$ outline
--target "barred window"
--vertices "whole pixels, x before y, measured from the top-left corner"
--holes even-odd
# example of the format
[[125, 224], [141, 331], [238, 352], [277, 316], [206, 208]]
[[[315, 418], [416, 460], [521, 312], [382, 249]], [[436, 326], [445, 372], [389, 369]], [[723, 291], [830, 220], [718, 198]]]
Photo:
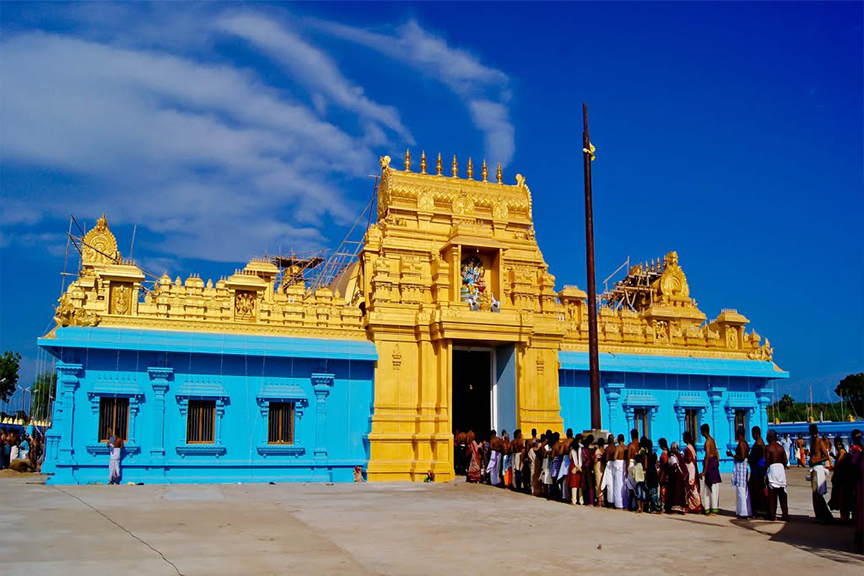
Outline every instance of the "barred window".
[[294, 403], [276, 403], [270, 402], [269, 407], [268, 432], [268, 444], [293, 444], [294, 422]]
[[112, 434], [119, 436], [124, 439], [127, 439], [128, 424], [129, 402], [129, 398], [117, 398], [101, 397], [99, 404], [99, 412], [98, 435], [99, 442], [107, 442]]
[[634, 419], [635, 429], [638, 431], [640, 439], [642, 436], [649, 437], [647, 425], [647, 409], [643, 408], [634, 409]]
[[186, 444], [210, 444], [214, 443], [215, 415], [215, 401], [199, 400], [190, 400], [188, 404]]
[[747, 425], [747, 410], [743, 409], [736, 409], [735, 412], [735, 427], [736, 433], [739, 428], [744, 428], [746, 431]]
[[697, 434], [699, 426], [698, 417], [699, 410], [695, 409], [686, 409], [686, 429], [690, 434], [694, 442], [695, 442], [697, 438]]

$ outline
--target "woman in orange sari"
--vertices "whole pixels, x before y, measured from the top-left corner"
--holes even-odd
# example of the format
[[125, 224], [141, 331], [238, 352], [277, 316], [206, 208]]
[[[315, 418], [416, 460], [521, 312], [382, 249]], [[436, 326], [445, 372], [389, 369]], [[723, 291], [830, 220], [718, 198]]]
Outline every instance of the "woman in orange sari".
[[473, 483], [480, 482], [482, 470], [482, 459], [479, 445], [475, 440], [475, 436], [473, 431], [468, 431], [467, 440], [466, 457], [467, 455], [469, 462], [467, 473], [467, 481]]

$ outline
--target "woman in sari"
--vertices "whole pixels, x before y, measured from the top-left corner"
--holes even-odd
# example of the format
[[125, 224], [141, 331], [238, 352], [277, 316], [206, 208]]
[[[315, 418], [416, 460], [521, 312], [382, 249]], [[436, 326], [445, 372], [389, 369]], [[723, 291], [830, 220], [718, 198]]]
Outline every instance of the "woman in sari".
[[667, 494], [667, 512], [674, 512], [680, 514], [684, 514], [687, 508], [686, 503], [686, 485], [687, 481], [684, 463], [684, 458], [680, 451], [678, 442], [672, 442], [668, 463]]
[[766, 482], [767, 468], [765, 458], [765, 445], [761, 435], [761, 430], [759, 426], [754, 426], [751, 431], [753, 439], [753, 444], [748, 455], [748, 461], [750, 468], [750, 475], [748, 481], [748, 487], [751, 503], [752, 516], [767, 519], [769, 515], [766, 486]]
[[689, 513], [700, 514], [703, 510], [701, 500], [699, 482], [699, 477], [696, 465], [695, 450], [689, 443], [685, 450], [683, 462], [682, 473], [686, 487], [686, 511]]
[[855, 472], [852, 466], [852, 458], [847, 452], [841, 436], [835, 436], [836, 458], [832, 468], [831, 485], [832, 483], [831, 495], [828, 505], [831, 510], [838, 510], [843, 521], [849, 521], [853, 507], [852, 504], [853, 488], [855, 480]]
[[666, 438], [660, 438], [658, 442], [661, 450], [658, 460], [658, 473], [659, 497], [664, 511], [668, 514], [671, 510], [671, 505], [667, 505], [667, 495], [669, 483], [669, 460], [670, 454], [668, 444]]
[[467, 481], [473, 483], [481, 482], [482, 470], [482, 460], [480, 447], [476, 441], [473, 431], [469, 431], [467, 435], [467, 441], [466, 456], [469, 461], [467, 472]]

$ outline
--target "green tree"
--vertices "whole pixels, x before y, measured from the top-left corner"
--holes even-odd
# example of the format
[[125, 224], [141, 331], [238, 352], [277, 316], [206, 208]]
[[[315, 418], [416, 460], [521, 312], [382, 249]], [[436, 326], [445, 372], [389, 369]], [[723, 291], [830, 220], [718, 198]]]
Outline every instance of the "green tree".
[[44, 419], [50, 416], [49, 412], [51, 404], [51, 399], [56, 396], [56, 383], [57, 379], [56, 372], [48, 371], [44, 371], [37, 376], [33, 386], [31, 412], [33, 417], [39, 419]]
[[851, 374], [842, 379], [835, 389], [836, 394], [851, 404], [857, 415], [861, 416], [864, 411], [864, 373]]
[[18, 380], [21, 357], [19, 353], [7, 351], [0, 357], [0, 400], [7, 401], [14, 394]]

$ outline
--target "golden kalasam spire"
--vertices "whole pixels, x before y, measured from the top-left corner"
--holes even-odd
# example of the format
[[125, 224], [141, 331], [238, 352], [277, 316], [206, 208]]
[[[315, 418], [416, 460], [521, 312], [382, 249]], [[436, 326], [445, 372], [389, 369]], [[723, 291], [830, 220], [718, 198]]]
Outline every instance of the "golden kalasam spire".
[[469, 157], [467, 165], [467, 178], [469, 179], [473, 179], [473, 168], [472, 159]]
[[497, 166], [496, 176], [497, 182], [498, 184], [502, 184], [503, 176], [501, 165], [499, 162]]
[[487, 164], [485, 158], [483, 160], [481, 173], [482, 175], [482, 181], [484, 182], [488, 182], [488, 169]]
[[458, 169], [457, 158], [455, 154], [454, 155], [452, 165], [452, 177], [457, 179], [458, 175]]
[[425, 154], [425, 150], [421, 152], [421, 163], [420, 161], [421, 174], [426, 174], [427, 164], [427, 160]]
[[411, 161], [410, 150], [406, 148], [406, 154], [404, 163], [405, 169], [406, 172], [410, 171]]
[[436, 172], [438, 176], [442, 175], [442, 157], [440, 151], [437, 158], [436, 167]]

